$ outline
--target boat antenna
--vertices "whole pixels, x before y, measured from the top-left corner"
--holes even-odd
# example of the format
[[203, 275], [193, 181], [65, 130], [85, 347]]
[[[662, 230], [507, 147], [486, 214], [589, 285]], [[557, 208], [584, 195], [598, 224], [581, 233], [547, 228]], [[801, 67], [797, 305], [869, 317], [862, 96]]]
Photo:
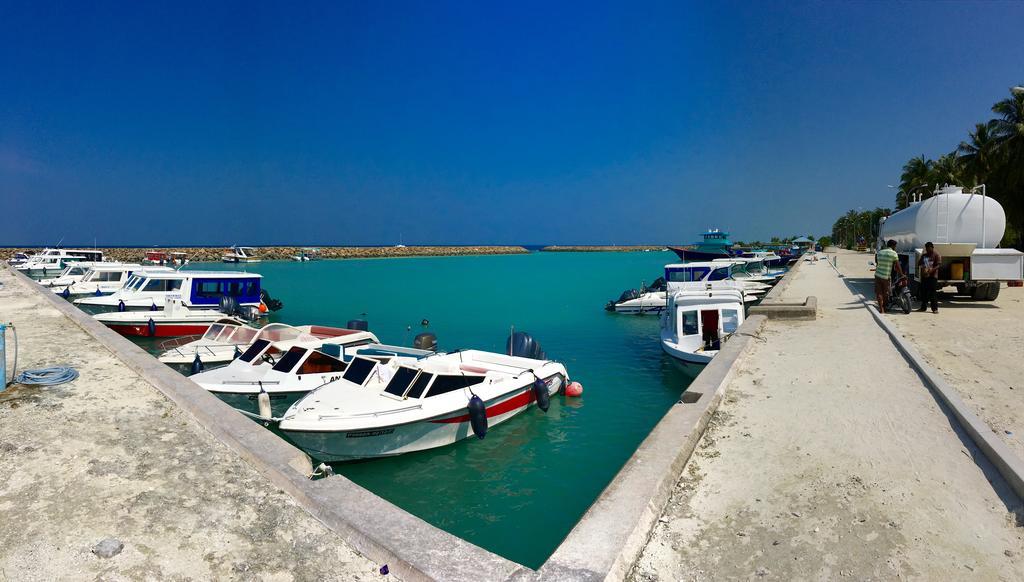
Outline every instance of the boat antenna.
[[62, 236], [56, 245], [56, 248], [60, 248], [63, 241], [65, 237], [63, 236]]
[[513, 345], [513, 338], [515, 331], [514, 323], [510, 328], [510, 333], [508, 345], [508, 355], [512, 357]]

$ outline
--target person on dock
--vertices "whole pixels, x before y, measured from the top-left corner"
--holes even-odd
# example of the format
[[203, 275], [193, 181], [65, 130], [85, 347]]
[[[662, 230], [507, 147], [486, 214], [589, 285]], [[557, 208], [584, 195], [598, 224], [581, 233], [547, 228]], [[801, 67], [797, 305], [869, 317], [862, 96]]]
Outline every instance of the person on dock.
[[886, 305], [890, 291], [890, 277], [894, 267], [898, 276], [903, 277], [903, 271], [898, 259], [898, 255], [895, 251], [897, 244], [895, 240], [888, 240], [885, 248], [876, 253], [875, 287], [876, 299], [879, 312], [884, 314]]
[[941, 256], [934, 250], [934, 246], [932, 242], [925, 243], [925, 251], [922, 256], [921, 271], [920, 299], [921, 305], [918, 311], [925, 312], [929, 303], [933, 314], [938, 314], [937, 293], [937, 277], [941, 263]]

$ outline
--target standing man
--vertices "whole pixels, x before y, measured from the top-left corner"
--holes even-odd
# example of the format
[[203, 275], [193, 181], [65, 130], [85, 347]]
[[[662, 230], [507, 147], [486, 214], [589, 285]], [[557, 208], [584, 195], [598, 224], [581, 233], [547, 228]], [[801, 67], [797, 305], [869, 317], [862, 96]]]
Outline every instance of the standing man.
[[938, 311], [937, 304], [937, 278], [941, 262], [941, 256], [934, 250], [934, 246], [932, 242], [927, 242], [925, 246], [925, 253], [922, 255], [920, 297], [921, 305], [918, 311], [922, 312], [926, 311], [927, 306], [930, 301], [932, 313], [936, 315]]
[[879, 312], [884, 314], [890, 291], [890, 279], [893, 268], [895, 268], [897, 272], [902, 278], [903, 274], [898, 255], [895, 251], [897, 244], [895, 240], [888, 240], [885, 248], [876, 253], [875, 287], [876, 299]]

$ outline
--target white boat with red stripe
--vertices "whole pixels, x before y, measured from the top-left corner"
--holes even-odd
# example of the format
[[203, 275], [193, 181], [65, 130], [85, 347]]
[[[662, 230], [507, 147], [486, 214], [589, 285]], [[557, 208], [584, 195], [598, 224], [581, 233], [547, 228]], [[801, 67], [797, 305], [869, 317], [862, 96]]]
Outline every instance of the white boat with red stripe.
[[361, 383], [339, 380], [312, 391], [288, 409], [277, 426], [288, 438], [314, 458], [321, 461], [338, 461], [397, 455], [449, 445], [475, 434], [481, 438], [487, 429], [508, 420], [539, 402], [546, 411], [548, 399], [566, 384], [567, 372], [562, 363], [472, 350], [433, 355], [413, 362], [372, 362], [374, 369]]

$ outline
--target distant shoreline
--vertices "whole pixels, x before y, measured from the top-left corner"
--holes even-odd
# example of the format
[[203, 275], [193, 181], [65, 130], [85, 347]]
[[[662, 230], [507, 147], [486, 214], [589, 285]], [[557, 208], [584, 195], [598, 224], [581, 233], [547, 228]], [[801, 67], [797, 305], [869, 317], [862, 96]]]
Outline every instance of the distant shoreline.
[[[326, 246], [314, 247], [268, 246], [266, 247], [253, 247], [261, 260], [289, 260], [300, 253], [303, 248], [316, 248], [320, 250], [320, 258], [327, 259], [388, 258], [431, 256], [500, 255], [530, 253], [527, 249], [521, 246], [439, 246], [335, 247]], [[107, 259], [125, 262], [140, 262], [147, 252], [155, 251], [185, 252], [191, 262], [219, 262], [223, 253], [227, 251], [227, 247], [169, 247], [98, 247], [104, 254]], [[6, 260], [16, 252], [39, 251], [40, 247], [0, 247], [0, 260]]]
[[[400, 258], [405, 257], [493, 255], [527, 254], [534, 250], [542, 252], [623, 252], [664, 251], [668, 247], [661, 245], [555, 245], [529, 248], [517, 245], [471, 245], [439, 246], [315, 246], [311, 247], [291, 246], [277, 246], [253, 247], [261, 260], [289, 260], [300, 253], [303, 248], [318, 248], [322, 259]], [[109, 261], [138, 262], [150, 251], [185, 252], [192, 262], [219, 262], [227, 247], [217, 246], [161, 246], [157, 247], [98, 247]], [[36, 252], [45, 247], [0, 247], [0, 260], [6, 260], [17, 252]], [[93, 248], [89, 247], [74, 247], [65, 244], [63, 248]]]

